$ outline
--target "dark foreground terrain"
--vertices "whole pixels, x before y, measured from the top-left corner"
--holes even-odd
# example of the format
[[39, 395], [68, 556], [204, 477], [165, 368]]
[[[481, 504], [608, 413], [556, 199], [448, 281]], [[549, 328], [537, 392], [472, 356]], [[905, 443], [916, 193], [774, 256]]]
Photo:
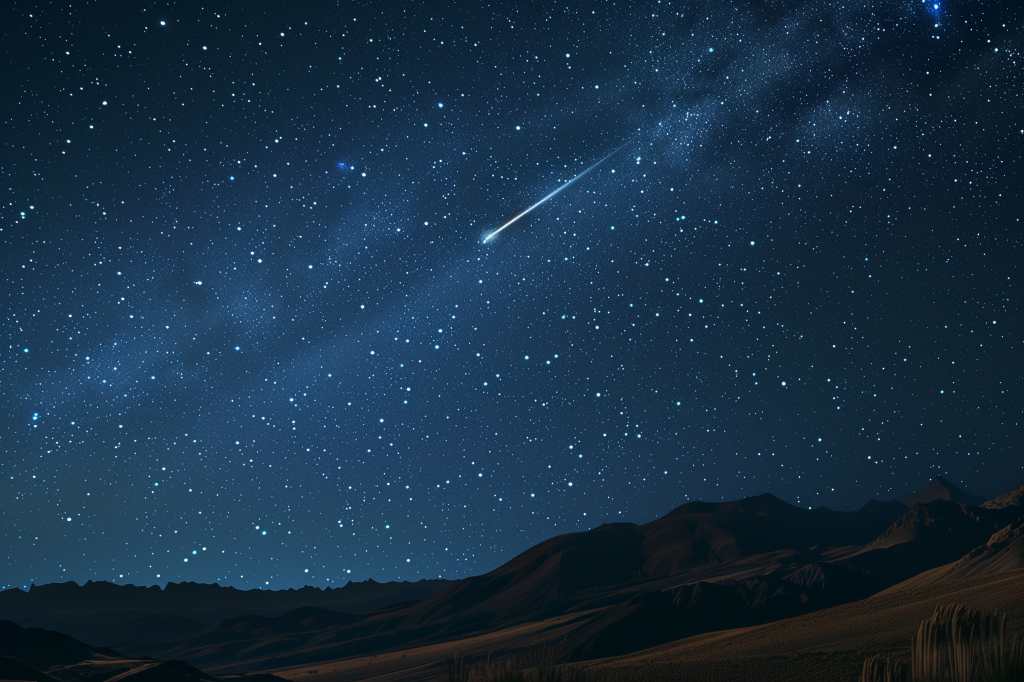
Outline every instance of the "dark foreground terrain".
[[0, 680], [129, 681], [244, 679], [325, 682], [356, 680], [493, 679], [540, 666], [572, 679], [857, 680], [865, 657], [878, 653], [907, 657], [916, 627], [940, 605], [953, 603], [1006, 613], [1010, 633], [1024, 631], [1024, 486], [990, 501], [980, 501], [939, 478], [902, 501], [872, 502], [853, 512], [798, 508], [768, 494], [728, 503], [688, 503], [647, 525], [617, 524], [548, 539], [487, 574], [462, 580], [409, 583], [356, 583], [334, 590], [244, 591], [212, 585], [172, 584], [163, 589], [96, 583], [50, 585], [0, 593]]

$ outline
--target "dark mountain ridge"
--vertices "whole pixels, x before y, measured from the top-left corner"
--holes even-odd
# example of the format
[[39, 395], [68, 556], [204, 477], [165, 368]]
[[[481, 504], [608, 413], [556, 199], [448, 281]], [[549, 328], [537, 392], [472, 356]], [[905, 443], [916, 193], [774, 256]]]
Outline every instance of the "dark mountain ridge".
[[753, 556], [782, 552], [798, 555], [868, 542], [892, 524], [906, 509], [900, 504], [872, 503], [854, 512], [800, 508], [767, 494], [732, 502], [717, 503], [695, 502], [685, 504], [654, 521], [643, 525], [625, 523], [604, 525], [588, 531], [557, 536], [527, 550], [488, 574], [462, 580], [417, 607], [423, 620], [477, 613], [485, 623], [487, 614], [501, 614], [505, 620], [548, 615], [570, 608], [598, 590], [663, 579], [698, 569], [707, 572]]
[[64, 584], [0, 593], [0, 618], [12, 603], [38, 623], [71, 622], [94, 633], [121, 634], [133, 628], [159, 632], [161, 639], [126, 639], [134, 649], [232, 673], [355, 657], [439, 642], [572, 613], [573, 632], [561, 639], [565, 657], [577, 659], [620, 654], [706, 631], [762, 623], [861, 599], [917, 574], [963, 558], [962, 572], [998, 571], [1021, 564], [1020, 507], [1004, 501], [979, 507], [958, 500], [973, 498], [940, 482], [911, 504], [873, 501], [854, 511], [800, 508], [768, 494], [722, 503], [690, 502], [647, 524], [616, 523], [554, 537], [524, 551], [487, 574], [450, 582], [394, 583], [357, 583], [331, 590], [250, 591], [178, 582], [165, 588], [139, 588], [106, 583]]
[[944, 477], [940, 476], [930, 479], [926, 485], [914, 492], [904, 497], [901, 501], [908, 507], [918, 504], [936, 501], [945, 501], [954, 502], [971, 506], [977, 506], [983, 503], [983, 499], [957, 486]]
[[307, 607], [357, 614], [373, 613], [419, 601], [444, 589], [448, 584], [437, 580], [383, 583], [371, 581], [351, 582], [340, 588], [304, 588], [285, 590], [242, 590], [233, 587], [190, 582], [168, 583], [166, 587], [123, 585], [102, 581], [91, 581], [81, 585], [72, 582], [33, 586], [29, 590], [11, 589], [0, 592], [0, 616], [24, 625], [49, 628], [135, 655], [148, 655], [171, 643], [208, 629], [226, 619], [248, 616], [269, 616]]

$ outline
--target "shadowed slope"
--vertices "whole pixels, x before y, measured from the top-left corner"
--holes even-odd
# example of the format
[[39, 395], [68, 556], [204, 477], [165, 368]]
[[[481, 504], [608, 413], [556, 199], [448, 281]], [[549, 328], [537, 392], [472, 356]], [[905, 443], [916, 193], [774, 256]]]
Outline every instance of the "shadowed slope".
[[192, 637], [226, 619], [245, 616], [274, 616], [299, 608], [308, 607], [364, 614], [425, 599], [449, 586], [443, 581], [380, 583], [369, 580], [331, 589], [305, 588], [294, 590], [243, 590], [211, 584], [189, 583], [170, 583], [165, 587], [141, 587], [104, 582], [68, 583], [34, 586], [26, 591], [15, 589], [0, 592], [0, 615], [21, 625], [47, 628], [137, 655], [155, 654], [166, 648], [166, 644]]
[[90, 646], [64, 634], [36, 628], [23, 628], [10, 621], [0, 621], [0, 656], [14, 658], [27, 665], [42, 667], [74, 663], [96, 655], [96, 650]]
[[0, 681], [39, 682], [57, 682], [53, 678], [43, 673], [16, 659], [7, 657], [0, 656]]

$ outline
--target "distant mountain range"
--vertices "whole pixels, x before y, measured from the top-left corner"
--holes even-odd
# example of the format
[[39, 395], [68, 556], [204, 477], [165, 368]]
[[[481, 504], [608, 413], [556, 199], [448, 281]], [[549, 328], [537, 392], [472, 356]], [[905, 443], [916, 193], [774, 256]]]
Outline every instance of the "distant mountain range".
[[191, 582], [169, 583], [164, 588], [122, 585], [101, 581], [91, 581], [81, 585], [71, 582], [33, 586], [28, 590], [13, 589], [0, 592], [0, 616], [24, 625], [50, 628], [114, 648], [136, 653], [149, 651], [151, 647], [207, 630], [226, 619], [250, 615], [277, 614], [310, 606], [362, 615], [420, 601], [447, 587], [446, 581], [384, 582], [369, 581], [351, 582], [342, 587], [323, 589], [308, 587], [291, 590], [242, 590], [231, 587]]
[[[709, 632], [758, 625], [830, 610], [897, 590], [923, 590], [925, 595], [954, 585], [1001, 584], [1024, 572], [1024, 486], [986, 503], [940, 478], [900, 501], [870, 502], [854, 512], [799, 508], [769, 494], [723, 503], [688, 502], [649, 524], [609, 524], [584, 532], [557, 536], [531, 548], [489, 573], [461, 580], [402, 583], [353, 583], [338, 589], [246, 590], [191, 583], [172, 583], [163, 589], [98, 583], [48, 585], [0, 593], [0, 618], [11, 620], [0, 628], [0, 640], [23, 642], [0, 650], [0, 680], [21, 666], [36, 675], [11, 679], [85, 679], [67, 671], [92, 660], [93, 680], [197, 679], [260, 671], [295, 679], [358, 679], [352, 661], [389, 669], [391, 679], [404, 679], [401, 666], [425, 656], [416, 679], [444, 676], [425, 652], [473, 651], [487, 640], [501, 656], [547, 646], [563, 663], [624, 655]], [[61, 631], [77, 638], [26, 629], [26, 625]], [[160, 660], [188, 661], [184, 664], [160, 664]]]

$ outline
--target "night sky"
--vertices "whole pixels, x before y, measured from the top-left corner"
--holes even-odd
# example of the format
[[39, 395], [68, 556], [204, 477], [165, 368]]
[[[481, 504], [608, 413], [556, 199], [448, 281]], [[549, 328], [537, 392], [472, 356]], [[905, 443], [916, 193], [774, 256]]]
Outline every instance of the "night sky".
[[[146, 584], [195, 579], [244, 586], [339, 585], [350, 579], [457, 577], [487, 571], [536, 541], [610, 521], [647, 521], [690, 499], [722, 500], [769, 491], [795, 503], [851, 508], [873, 497], [894, 497], [939, 473], [986, 494], [1022, 481], [1024, 234], [1024, 7], [1018, 0], [732, 1], [537, 3], [127, 3], [4, 2], [0, 187], [0, 585], [95, 579]], [[591, 171], [488, 241], [492, 231], [590, 167]]]

